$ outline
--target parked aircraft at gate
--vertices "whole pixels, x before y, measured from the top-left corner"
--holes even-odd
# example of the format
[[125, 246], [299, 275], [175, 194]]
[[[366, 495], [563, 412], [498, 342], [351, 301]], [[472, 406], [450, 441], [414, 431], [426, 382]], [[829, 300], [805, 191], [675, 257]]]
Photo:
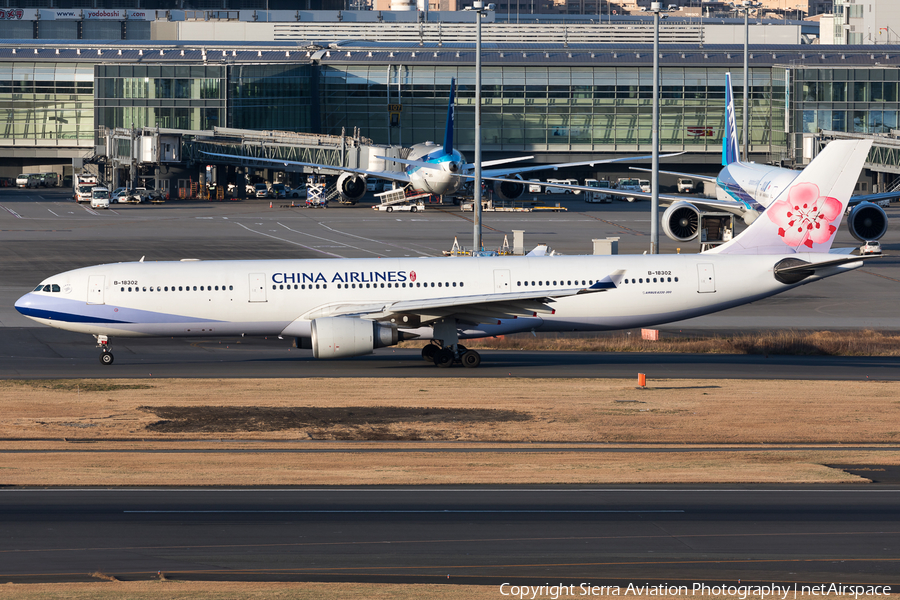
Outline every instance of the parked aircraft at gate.
[[862, 266], [862, 258], [848, 255], [851, 249], [831, 250], [832, 242], [872, 141], [833, 141], [752, 225], [731, 241], [703, 254], [583, 256], [451, 257], [238, 261], [135, 262], [101, 265], [73, 270], [47, 278], [14, 304], [20, 313], [48, 326], [95, 335], [101, 348], [101, 362], [112, 364], [109, 337], [277, 335], [295, 337], [318, 358], [356, 357], [410, 338], [431, 339], [422, 356], [440, 366], [479, 366], [479, 354], [460, 345], [458, 340], [527, 331], [570, 332], [642, 327], [691, 318], [744, 304]]
[[[717, 177], [672, 171], [659, 171], [663, 174], [702, 180], [715, 184], [716, 199], [700, 195], [670, 194], [658, 194], [660, 204], [669, 206], [662, 217], [662, 227], [667, 236], [677, 241], [690, 241], [699, 235], [700, 214], [705, 211], [726, 211], [741, 217], [749, 225], [799, 177], [801, 171], [765, 164], [741, 161], [735, 119], [735, 112], [730, 73], [726, 73], [726, 130], [723, 136], [722, 169]], [[848, 227], [852, 236], [861, 241], [879, 240], [887, 231], [888, 218], [883, 209], [873, 202], [888, 202], [900, 196], [900, 192], [853, 196], [849, 204], [854, 207], [848, 218]], [[629, 190], [604, 189], [604, 193], [620, 197], [650, 199], [652, 193]], [[582, 191], [592, 191], [591, 187], [562, 184], [556, 187]], [[502, 183], [511, 181], [495, 175], [485, 175], [486, 179]], [[632, 170], [650, 171], [644, 168], [631, 167]]]
[[[474, 173], [474, 165], [467, 163], [462, 153], [453, 147], [455, 85], [452, 79], [444, 141], [442, 146], [429, 141], [412, 146], [406, 158], [392, 158], [380, 156], [376, 158], [396, 163], [404, 170], [372, 170], [284, 160], [253, 158], [253, 163], [270, 162], [275, 167], [299, 166], [332, 171], [337, 170], [342, 172], [337, 181], [338, 191], [346, 201], [354, 203], [363, 197], [366, 192], [366, 177], [373, 177], [388, 180], [410, 188], [416, 192], [443, 196], [455, 194]], [[483, 169], [489, 167], [531, 159], [532, 155], [482, 162], [482, 177], [509, 178], [509, 180], [494, 182], [494, 193], [503, 200], [515, 200], [525, 193], [526, 185], [520, 174], [538, 171], [649, 159], [651, 156], [629, 157], [511, 168]], [[205, 155], [233, 160], [244, 160], [248, 158], [237, 155], [204, 152]]]

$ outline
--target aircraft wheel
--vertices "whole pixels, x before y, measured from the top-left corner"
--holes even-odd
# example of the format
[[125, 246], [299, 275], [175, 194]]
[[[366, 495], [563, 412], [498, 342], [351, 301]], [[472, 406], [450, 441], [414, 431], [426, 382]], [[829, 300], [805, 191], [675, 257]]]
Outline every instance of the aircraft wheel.
[[391, 213], [389, 212], [393, 212], [393, 207], [390, 207], [390, 206], [386, 208], [386, 212]]
[[436, 353], [440, 348], [434, 344], [429, 344], [424, 346], [422, 350], [422, 358], [427, 362], [434, 362]]
[[469, 368], [475, 368], [479, 366], [481, 362], [481, 357], [476, 351], [472, 350], [464, 353], [461, 357], [461, 362], [464, 367]]
[[102, 352], [100, 358], [100, 362], [105, 365], [109, 365], [113, 364], [114, 360], [114, 355], [110, 352]]
[[448, 348], [441, 348], [435, 353], [434, 363], [437, 367], [446, 368], [452, 367], [454, 362], [454, 353]]

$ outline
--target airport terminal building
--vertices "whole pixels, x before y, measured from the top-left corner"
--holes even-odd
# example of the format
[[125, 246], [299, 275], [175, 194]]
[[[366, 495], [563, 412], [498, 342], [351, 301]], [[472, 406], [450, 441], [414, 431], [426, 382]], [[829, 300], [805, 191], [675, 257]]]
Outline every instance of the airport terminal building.
[[[29, 170], [71, 173], [72, 159], [90, 158], [103, 140], [102, 128], [154, 127], [193, 130], [224, 128], [295, 131], [336, 135], [358, 133], [378, 144], [410, 145], [427, 139], [442, 140], [451, 79], [457, 80], [456, 136], [461, 150], [470, 154], [474, 146], [474, 45], [356, 42], [279, 43], [26, 41], [0, 43], [0, 98], [5, 123], [0, 138], [0, 175], [11, 176]], [[485, 160], [524, 152], [551, 161], [650, 151], [652, 115], [652, 45], [642, 44], [508, 44], [486, 44], [483, 53], [483, 147]], [[803, 164], [803, 136], [820, 130], [883, 135], [899, 127], [900, 46], [750, 45], [750, 151], [754, 161]], [[743, 48], [739, 45], [661, 45], [660, 137], [663, 152], [689, 152], [683, 162], [716, 164], [719, 160], [724, 126], [726, 71], [733, 75], [739, 128], [742, 114]]]

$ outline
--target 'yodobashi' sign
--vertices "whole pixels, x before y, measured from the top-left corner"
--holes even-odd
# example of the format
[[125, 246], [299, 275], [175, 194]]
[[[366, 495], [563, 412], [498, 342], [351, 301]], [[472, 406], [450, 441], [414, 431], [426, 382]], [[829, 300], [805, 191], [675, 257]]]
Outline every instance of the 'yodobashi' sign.
[[84, 19], [89, 20], [122, 20], [126, 18], [126, 10], [116, 9], [104, 9], [84, 9], [83, 11]]

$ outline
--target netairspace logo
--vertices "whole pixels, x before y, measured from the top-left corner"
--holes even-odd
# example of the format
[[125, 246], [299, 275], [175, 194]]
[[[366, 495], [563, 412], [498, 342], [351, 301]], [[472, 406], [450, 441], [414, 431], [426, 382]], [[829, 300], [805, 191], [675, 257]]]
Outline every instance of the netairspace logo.
[[730, 597], [740, 600], [751, 598], [763, 600], [770, 599], [786, 600], [804, 597], [839, 596], [856, 599], [875, 596], [888, 596], [891, 592], [891, 586], [856, 585], [847, 585], [839, 583], [812, 585], [789, 585], [781, 586], [776, 584], [764, 585], [709, 585], [696, 583], [691, 586], [671, 586], [667, 584], [658, 585], [598, 586], [589, 583], [534, 586], [519, 586], [504, 582], [500, 587], [500, 595], [505, 596], [533, 600], [542, 599], [557, 600], [561, 598], [609, 596], [665, 596]]

